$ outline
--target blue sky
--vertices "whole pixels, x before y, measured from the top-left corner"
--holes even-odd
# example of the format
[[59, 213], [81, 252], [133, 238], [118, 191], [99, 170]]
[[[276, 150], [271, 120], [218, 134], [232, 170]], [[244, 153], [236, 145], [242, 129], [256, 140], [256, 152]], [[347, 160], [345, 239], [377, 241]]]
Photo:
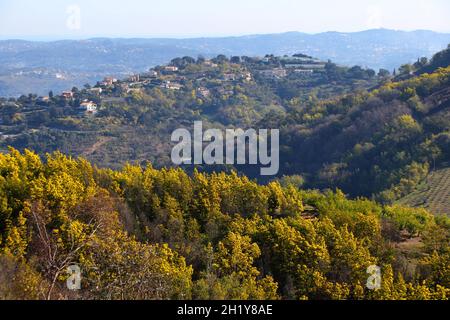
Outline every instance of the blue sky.
[[332, 0], [144, 0], [129, 0], [125, 1], [113, 0], [0, 0], [0, 38], [84, 38], [98, 36], [129, 37], [179, 37], [220, 36], [298, 31], [313, 33], [328, 31], [350, 32], [382, 27], [391, 29], [406, 30], [426, 29], [443, 32], [450, 32], [450, 0]]

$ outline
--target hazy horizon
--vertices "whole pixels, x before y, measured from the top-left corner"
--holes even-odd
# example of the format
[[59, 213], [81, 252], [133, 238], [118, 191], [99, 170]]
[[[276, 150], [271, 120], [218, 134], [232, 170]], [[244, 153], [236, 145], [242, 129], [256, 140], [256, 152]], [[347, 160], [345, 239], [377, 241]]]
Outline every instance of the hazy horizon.
[[313, 34], [328, 32], [339, 32], [348, 33], [380, 28], [405, 31], [428, 30], [441, 33], [450, 33], [450, 25], [448, 18], [450, 11], [450, 2], [443, 0], [401, 0], [397, 1], [381, 0], [360, 1], [356, 0], [331, 1], [327, 0], [306, 1], [280, 0], [276, 2], [265, 0], [249, 0], [244, 2], [237, 0], [220, 1], [196, 0], [190, 1], [174, 0], [163, 3], [153, 1], [129, 0], [125, 6], [118, 0], [101, 0], [93, 1], [81, 0], [43, 1], [19, 0], [12, 1], [0, 0], [0, 39], [16, 39], [48, 41], [65, 39], [114, 38], [176, 38], [223, 37], [294, 32]]
[[150, 36], [135, 36], [105, 35], [96, 35], [80, 37], [48, 36], [34, 36], [0, 37], [0, 41], [15, 40], [48, 42], [59, 41], [79, 41], [105, 38], [106, 39], [169, 39], [173, 40], [192, 39], [199, 39], [203, 38], [214, 39], [240, 37], [248, 37], [270, 35], [278, 35], [294, 33], [313, 35], [332, 33], [353, 34], [381, 30], [410, 33], [417, 32], [432, 32], [438, 34], [450, 34], [450, 32], [443, 32], [427, 29], [405, 30], [382, 28], [375, 28], [371, 29], [363, 29], [363, 30], [347, 32], [343, 31], [331, 30], [320, 32], [306, 32], [299, 30], [286, 31], [282, 32], [266, 33], [240, 34], [201, 36], [203, 35], [193, 36]]

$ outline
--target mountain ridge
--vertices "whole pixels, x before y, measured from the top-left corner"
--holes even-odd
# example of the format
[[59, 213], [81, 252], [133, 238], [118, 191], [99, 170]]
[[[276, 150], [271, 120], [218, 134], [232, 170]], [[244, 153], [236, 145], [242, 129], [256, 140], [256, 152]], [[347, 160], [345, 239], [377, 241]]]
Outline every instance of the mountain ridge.
[[108, 75], [122, 77], [138, 72], [142, 72], [155, 65], [167, 63], [174, 57], [203, 55], [208, 58], [219, 54], [244, 56], [263, 56], [268, 53], [281, 56], [294, 54], [299, 52], [316, 57], [325, 61], [329, 59], [341, 65], [358, 65], [375, 69], [383, 68], [391, 70], [406, 62], [412, 62], [423, 56], [431, 57], [432, 54], [445, 48], [450, 42], [450, 34], [423, 30], [413, 31], [403, 31], [384, 29], [373, 29], [353, 33], [331, 32], [312, 34], [299, 32], [210, 38], [206, 37], [181, 39], [165, 38], [94, 38], [82, 40], [36, 41], [14, 40], [0, 40], [0, 96], [17, 96], [31, 92], [39, 94], [47, 94], [49, 90], [62, 91], [72, 87], [95, 82]]

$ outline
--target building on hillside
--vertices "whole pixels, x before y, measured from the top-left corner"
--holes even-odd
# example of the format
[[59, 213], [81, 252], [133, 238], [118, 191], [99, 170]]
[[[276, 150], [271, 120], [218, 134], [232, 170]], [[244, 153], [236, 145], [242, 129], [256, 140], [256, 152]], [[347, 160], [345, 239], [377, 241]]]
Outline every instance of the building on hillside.
[[103, 81], [102, 80], [101, 85], [108, 87], [111, 86], [118, 81], [116, 78], [110, 77], [105, 77]]
[[286, 68], [289, 69], [295, 69], [316, 70], [320, 70], [325, 68], [326, 63], [318, 59], [313, 58], [308, 56], [299, 54], [292, 57], [285, 57], [281, 58], [282, 65]]
[[7, 101], [5, 102], [1, 102], [0, 105], [1, 107], [16, 108], [20, 108], [21, 106], [21, 105], [15, 102]]
[[228, 81], [235, 81], [237, 79], [237, 75], [233, 73], [227, 73], [223, 74], [223, 80]]
[[149, 71], [141, 74], [140, 77], [143, 78], [156, 78], [158, 76], [158, 72], [154, 70], [150, 69]]
[[274, 79], [279, 79], [283, 78], [287, 76], [287, 72], [286, 69], [282, 68], [273, 68], [275, 69], [271, 69], [263, 70], [259, 71], [260, 75], [267, 78]]
[[[143, 80], [136, 82], [125, 83], [127, 84], [129, 88], [136, 88], [140, 87], [139, 88], [143, 86], [150, 81], [148, 80], [141, 81]], [[122, 86], [122, 83], [119, 85]]]
[[61, 95], [63, 98], [68, 99], [73, 99], [74, 94], [73, 93], [72, 91], [63, 91]]
[[249, 72], [245, 72], [241, 75], [243, 80], [248, 82], [252, 81], [253, 78], [251, 73]]
[[293, 66], [296, 68], [307, 69], [317, 70], [324, 69], [325, 69], [326, 64], [324, 63], [314, 63], [310, 64], [301, 64]]
[[214, 63], [210, 60], [205, 60], [204, 63], [204, 65], [209, 67], [214, 68], [218, 67], [218, 64]]
[[92, 114], [96, 113], [97, 111], [97, 106], [94, 102], [90, 101], [83, 101], [80, 105], [80, 110], [85, 113]]
[[128, 78], [129, 83], [130, 82], [139, 82], [140, 80], [140, 76], [139, 74], [136, 74], [131, 76]]
[[130, 85], [129, 84], [125, 82], [121, 82], [118, 86], [118, 87], [121, 91], [125, 92], [129, 89]]
[[171, 72], [177, 72], [179, 70], [178, 67], [174, 66], [165, 66], [164, 69], [164, 71]]
[[42, 96], [37, 98], [37, 103], [40, 104], [47, 104], [50, 100], [51, 99], [47, 96]]
[[311, 74], [315, 71], [311, 69], [295, 69], [294, 71], [295, 73], [304, 74]]
[[208, 98], [209, 97], [211, 93], [210, 90], [205, 87], [201, 87], [197, 89], [197, 91], [198, 95], [204, 98]]
[[162, 85], [160, 86], [163, 88], [171, 90], [179, 90], [183, 88], [184, 87], [180, 84], [175, 82], [168, 81], [164, 81]]
[[103, 91], [103, 89], [99, 87], [96, 87], [88, 89], [88, 92], [95, 95], [101, 95], [101, 94]]
[[234, 95], [234, 90], [230, 89], [227, 89], [222, 87], [218, 89], [217, 92], [222, 95], [230, 96]]

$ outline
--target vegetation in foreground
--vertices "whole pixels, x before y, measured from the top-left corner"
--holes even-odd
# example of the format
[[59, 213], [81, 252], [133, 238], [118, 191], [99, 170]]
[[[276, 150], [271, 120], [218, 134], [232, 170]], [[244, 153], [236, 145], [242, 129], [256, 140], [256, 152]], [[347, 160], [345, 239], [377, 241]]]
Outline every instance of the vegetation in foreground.
[[[9, 154], [0, 154], [0, 299], [302, 299], [448, 299], [450, 295], [450, 221], [448, 217], [435, 217], [425, 210], [394, 206], [382, 206], [366, 199], [348, 200], [341, 191], [323, 193], [299, 190], [287, 179], [264, 186], [236, 174], [205, 174], [196, 172], [190, 177], [181, 169], [157, 169], [127, 165], [120, 171], [98, 169], [83, 159], [74, 160], [58, 153], [48, 156], [44, 163], [34, 152], [10, 150]], [[66, 290], [67, 266], [78, 264], [82, 271], [82, 290], [75, 292]], [[373, 264], [381, 267], [381, 290], [366, 289], [367, 268]]]

